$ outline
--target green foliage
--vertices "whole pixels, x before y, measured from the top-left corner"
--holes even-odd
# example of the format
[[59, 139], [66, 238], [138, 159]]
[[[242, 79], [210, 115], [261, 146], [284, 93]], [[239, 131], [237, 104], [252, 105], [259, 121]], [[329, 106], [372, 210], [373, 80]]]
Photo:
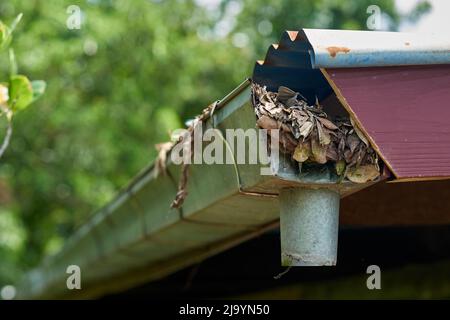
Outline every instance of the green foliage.
[[[12, 132], [12, 119], [15, 113], [26, 108], [43, 94], [45, 90], [45, 81], [37, 81], [31, 82], [25, 75], [17, 75], [18, 68], [13, 49], [10, 48], [13, 32], [22, 18], [22, 14], [18, 14], [9, 27], [0, 20], [0, 51], [9, 48], [9, 79], [3, 79], [0, 74], [0, 80], [6, 80], [0, 83], [0, 117], [6, 118], [7, 126], [5, 136], [0, 148], [0, 159], [8, 147]], [[0, 240], [0, 252], [2, 257], [7, 257], [2, 259], [0, 269], [0, 282], [2, 277], [11, 278], [16, 278], [19, 273], [21, 266], [19, 262], [20, 258], [20, 254], [25, 237], [24, 229], [19, 227], [17, 223], [18, 221], [20, 226], [20, 218], [14, 210], [5, 211], [0, 207]], [[0, 183], [0, 206], [4, 190], [8, 190], [9, 185]]]
[[[393, 1], [270, 0], [224, 1], [219, 10], [210, 10], [200, 6], [193, 0], [129, 0], [100, 0], [92, 1], [70, 0], [1, 0], [0, 16], [4, 21], [13, 19], [21, 11], [24, 15], [14, 34], [14, 46], [21, 74], [48, 81], [45, 97], [15, 119], [13, 140], [0, 164], [0, 209], [14, 217], [14, 230], [25, 230], [16, 245], [3, 252], [4, 243], [0, 239], [0, 265], [24, 269], [36, 265], [44, 255], [54, 252], [74, 230], [96, 209], [103, 205], [156, 155], [153, 144], [169, 139], [168, 131], [181, 127], [184, 122], [197, 114], [212, 101], [222, 97], [251, 74], [254, 60], [263, 58], [269, 44], [276, 41], [283, 30], [305, 27], [365, 28], [368, 4], [378, 4], [392, 21], [392, 28], [396, 27], [400, 18], [395, 11]], [[30, 82], [15, 75], [10, 87], [17, 111], [44, 91], [44, 82], [31, 82], [32, 94], [30, 100]], [[78, 5], [83, 11], [81, 29], [69, 30], [65, 24], [69, 16], [66, 10], [71, 5]], [[0, 269], [0, 284], [15, 280], [17, 273]], [[6, 55], [0, 57], [0, 75], [8, 74], [10, 64]], [[2, 42], [9, 37], [9, 30], [0, 24]], [[12, 231], [3, 228], [0, 223], [0, 234]]]
[[9, 98], [11, 110], [14, 112], [25, 109], [33, 100], [33, 89], [29, 80], [26, 76], [20, 75], [15, 75], [10, 78], [9, 85]]
[[[13, 49], [9, 49], [9, 55], [10, 75], [9, 82], [3, 84], [2, 87], [8, 89], [4, 95], [4, 97], [1, 102], [2, 109], [2, 113], [7, 115], [9, 121], [14, 113], [27, 107], [45, 92], [45, 81], [37, 81], [38, 86], [33, 87], [29, 79], [23, 75], [17, 75], [18, 68]], [[9, 47], [12, 37], [13, 32], [21, 20], [23, 15], [21, 12], [14, 20], [9, 27], [4, 24], [0, 21], [0, 50]]]
[[41, 97], [44, 93], [46, 89], [46, 82], [41, 80], [35, 80], [31, 82], [32, 92], [33, 93], [32, 102], [34, 102]]

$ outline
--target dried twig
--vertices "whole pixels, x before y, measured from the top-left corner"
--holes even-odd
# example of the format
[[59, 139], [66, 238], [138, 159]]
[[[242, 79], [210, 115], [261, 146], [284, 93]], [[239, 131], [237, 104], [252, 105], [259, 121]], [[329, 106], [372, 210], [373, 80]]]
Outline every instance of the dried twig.
[[277, 275], [273, 277], [276, 280], [280, 279], [280, 278], [286, 274], [291, 270], [292, 266], [288, 266], [286, 269], [286, 270], [283, 271]]
[[171, 205], [171, 208], [180, 208], [183, 204], [188, 194], [187, 189], [186, 190], [188, 180], [189, 170], [189, 164], [188, 164], [183, 163], [182, 168], [181, 177], [179, 181], [178, 190], [174, 200], [173, 201]]

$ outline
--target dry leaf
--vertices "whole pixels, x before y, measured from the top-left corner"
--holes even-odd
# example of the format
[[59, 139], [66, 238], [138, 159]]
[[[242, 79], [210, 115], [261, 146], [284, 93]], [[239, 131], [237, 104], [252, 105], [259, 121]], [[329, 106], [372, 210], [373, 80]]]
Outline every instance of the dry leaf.
[[279, 121], [278, 124], [281, 129], [286, 132], [294, 134], [292, 133], [294, 133], [292, 127], [286, 124]]
[[350, 164], [352, 162], [353, 154], [349, 149], [346, 149], [343, 154], [343, 158], [345, 159], [346, 163]]
[[338, 153], [341, 154], [343, 153], [345, 149], [346, 141], [344, 137], [342, 136], [340, 139], [338, 146]]
[[163, 174], [167, 173], [166, 172], [166, 167], [167, 155], [168, 153], [172, 148], [174, 144], [171, 142], [167, 142], [163, 143], [160, 143], [155, 145], [155, 149], [156, 148], [158, 152], [158, 156], [155, 162], [155, 168], [154, 166], [155, 174], [157, 176], [162, 173]]
[[353, 167], [348, 169], [346, 175], [347, 178], [351, 181], [357, 183], [366, 183], [366, 182], [375, 180], [380, 174], [376, 166], [372, 164], [373, 165], [362, 165], [358, 167]]
[[303, 162], [307, 160], [310, 156], [311, 155], [311, 151], [310, 142], [308, 141], [303, 141], [305, 142], [300, 142], [294, 150], [293, 159], [299, 162]]
[[286, 87], [282, 86], [280, 86], [278, 90], [277, 101], [279, 101], [288, 107], [290, 107], [296, 104], [297, 104], [297, 99], [298, 93]]
[[320, 122], [315, 122], [317, 123], [316, 128], [317, 126], [318, 135], [320, 144], [323, 145], [328, 145], [331, 141], [330, 136], [323, 128]]
[[296, 147], [297, 143], [297, 142], [294, 137], [293, 138], [291, 134], [281, 131], [279, 133], [279, 138], [280, 144], [282, 147], [282, 149], [288, 153], [293, 153]]
[[336, 130], [339, 128], [329, 120], [325, 118], [321, 117], [316, 118], [321, 122], [322, 125], [328, 129], [332, 130]]
[[336, 161], [338, 161], [339, 156], [338, 155], [336, 145], [331, 143], [331, 144], [328, 145], [327, 150], [326, 156], [327, 160]]
[[338, 160], [340, 161], [336, 162], [335, 166], [337, 175], [340, 176], [345, 172], [346, 166], [346, 162], [343, 160]]
[[182, 165], [181, 172], [181, 177], [179, 181], [177, 193], [170, 207], [173, 208], [180, 208], [183, 204], [188, 194], [187, 189], [187, 185], [189, 173], [189, 165], [185, 163]]
[[307, 121], [299, 128], [300, 136], [304, 136], [302, 137], [307, 138], [309, 135], [313, 127], [313, 123], [311, 121]]
[[335, 163], [336, 171], [342, 178], [346, 177], [353, 182], [365, 182], [379, 175], [379, 171], [377, 154], [370, 146], [367, 139], [351, 117], [339, 117], [332, 121], [326, 114], [317, 100], [315, 105], [310, 106], [300, 94], [286, 87], [280, 86], [278, 92], [268, 92], [266, 88], [253, 83], [252, 100], [258, 120], [258, 125], [269, 130], [274, 129], [280, 128], [279, 142], [281, 151], [289, 155], [295, 160], [301, 163], [307, 160], [322, 164], [331, 161]]
[[358, 127], [354, 121], [352, 117], [350, 117], [351, 125], [352, 123], [353, 128], [360, 139], [364, 142], [366, 146], [369, 146], [369, 144], [365, 136]]
[[354, 153], [356, 149], [359, 145], [361, 141], [356, 134], [351, 134], [347, 136], [347, 145], [350, 150], [351, 153]]
[[268, 130], [272, 129], [276, 129], [278, 128], [278, 124], [277, 121], [269, 117], [270, 116], [262, 115], [257, 121], [258, 126], [264, 129], [268, 129]]
[[319, 143], [317, 138], [313, 137], [311, 140], [311, 148], [313, 157], [315, 162], [322, 164], [326, 163], [327, 161], [326, 155], [327, 147], [322, 145]]

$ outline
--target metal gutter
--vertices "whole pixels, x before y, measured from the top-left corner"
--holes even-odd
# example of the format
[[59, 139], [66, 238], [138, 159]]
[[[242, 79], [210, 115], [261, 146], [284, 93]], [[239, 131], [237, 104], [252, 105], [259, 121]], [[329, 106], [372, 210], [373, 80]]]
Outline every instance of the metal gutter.
[[[170, 205], [177, 192], [177, 185], [181, 172], [181, 166], [167, 163], [167, 175], [156, 175], [151, 165], [140, 174], [108, 204], [83, 225], [67, 242], [66, 246], [56, 255], [47, 259], [36, 269], [27, 274], [18, 288], [18, 298], [25, 299], [70, 298], [93, 298], [126, 289], [144, 282], [158, 279], [249, 239], [278, 226], [280, 214], [279, 210], [278, 195], [281, 189], [303, 187], [332, 189], [343, 197], [376, 183], [356, 184], [345, 182], [338, 184], [326, 173], [313, 173], [299, 177], [297, 167], [282, 157], [278, 167], [271, 166], [273, 175], [261, 175], [261, 164], [208, 164], [191, 165], [187, 188], [189, 194], [181, 209], [171, 209]], [[210, 117], [203, 125], [210, 129], [213, 122], [216, 128], [225, 133], [227, 129], [252, 129], [256, 127], [256, 118], [251, 101], [249, 81], [246, 81], [221, 100], [213, 116], [214, 122]], [[82, 290], [68, 290], [66, 284], [68, 276], [66, 270], [69, 265], [77, 265], [81, 268]], [[225, 152], [231, 151], [224, 147]]]

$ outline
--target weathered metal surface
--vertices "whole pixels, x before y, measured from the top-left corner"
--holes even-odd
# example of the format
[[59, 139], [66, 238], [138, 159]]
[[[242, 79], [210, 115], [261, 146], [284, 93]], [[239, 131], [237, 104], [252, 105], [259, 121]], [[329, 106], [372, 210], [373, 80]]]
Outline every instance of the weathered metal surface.
[[324, 71], [338, 97], [349, 112], [364, 131], [379, 154], [397, 178], [403, 180], [411, 180], [450, 178], [450, 123], [448, 119], [450, 115], [450, 65], [431, 65], [425, 66], [370, 68], [328, 69]]
[[[282, 180], [275, 175], [265, 176], [260, 174], [261, 164], [191, 165], [187, 189], [189, 193], [181, 210], [171, 209], [170, 205], [177, 191], [177, 184], [180, 174], [180, 166], [168, 164], [168, 174], [156, 177], [151, 167], [144, 170], [114, 199], [78, 230], [59, 254], [46, 260], [41, 267], [31, 272], [18, 289], [20, 298], [83, 297], [93, 297], [134, 285], [143, 281], [155, 280], [205, 258], [275, 226], [279, 218], [278, 191], [287, 186], [298, 186], [311, 183], [311, 180], [289, 179], [292, 174], [285, 170], [286, 175]], [[215, 127], [225, 134], [226, 129], [255, 129], [256, 117], [250, 102], [250, 82], [246, 82], [222, 100], [213, 116]], [[73, 264], [81, 266], [83, 290], [66, 290], [66, 267]], [[343, 182], [336, 190], [346, 195], [372, 184], [357, 185]], [[318, 181], [318, 186], [325, 187], [335, 183], [325, 180]], [[205, 125], [205, 129], [213, 126], [210, 118]], [[264, 186], [264, 191], [260, 191], [258, 186]]]
[[303, 34], [300, 36], [305, 36], [307, 41], [312, 47], [311, 63], [314, 68], [335, 68], [387, 66], [413, 65], [446, 64], [450, 63], [450, 38], [444, 34], [428, 34], [393, 32], [369, 31], [339, 30], [309, 29], [303, 29]]
[[338, 235], [339, 209], [340, 195], [335, 191], [321, 188], [317, 189], [305, 188], [294, 188], [290, 189], [283, 189], [280, 193], [280, 222], [281, 244], [282, 266], [331, 266], [336, 264], [337, 257]]
[[287, 31], [283, 33], [279, 43], [270, 46], [263, 61], [256, 63], [252, 77], [256, 82], [266, 86], [271, 90], [277, 90], [279, 86], [283, 85], [299, 92], [307, 98], [310, 103], [314, 103], [316, 95], [319, 99], [325, 98], [332, 91], [318, 68], [345, 68], [413, 65], [450, 64], [450, 38], [440, 34], [417, 34], [393, 32], [363, 31], [312, 29], [302, 29], [298, 31]]
[[302, 29], [298, 31], [286, 31], [280, 39], [280, 43], [270, 46], [263, 65], [288, 66], [292, 68], [307, 68], [305, 69], [364, 67], [410, 65], [450, 64], [450, 39], [443, 34], [428, 34], [393, 32], [344, 30], [320, 29]]
[[[83, 273], [83, 294], [89, 294], [89, 290], [100, 280], [120, 275], [134, 269], [150, 265], [158, 261], [169, 260], [185, 252], [220, 241], [233, 238], [239, 234], [254, 231], [255, 227], [265, 224], [277, 218], [268, 214], [257, 220], [254, 225], [239, 224], [221, 225], [216, 223], [202, 222], [200, 218], [206, 214], [201, 210], [211, 210], [217, 202], [239, 192], [238, 179], [234, 165], [192, 165], [188, 187], [189, 195], [181, 211], [169, 207], [177, 191], [177, 184], [181, 167], [170, 164], [168, 168], [169, 174], [155, 177], [153, 169], [146, 169], [133, 180], [130, 185], [120, 192], [116, 198], [94, 215], [92, 219], [82, 226], [74, 236], [69, 239], [67, 244], [60, 253], [46, 261], [43, 267], [32, 271], [22, 285], [18, 295], [24, 297], [69, 296], [76, 293], [65, 288], [66, 266], [73, 264], [80, 266]], [[245, 108], [240, 108], [241, 114], [222, 109], [217, 110], [217, 117], [225, 119], [238, 116], [241, 122], [249, 121], [254, 126], [254, 113], [251, 118], [245, 117]], [[238, 96], [241, 92], [236, 92], [226, 99], [232, 100], [229, 105], [236, 111], [239, 98], [234, 99], [234, 94]], [[250, 96], [248, 89], [244, 94], [247, 102]], [[267, 211], [274, 211], [273, 207], [266, 206]], [[229, 207], [223, 206], [220, 210], [229, 210]], [[214, 210], [212, 214], [224, 214]]]
[[[254, 81], [275, 91], [281, 85], [292, 88], [307, 97], [309, 103], [328, 97], [333, 88], [341, 103], [368, 135], [372, 144], [396, 177], [404, 181], [411, 179], [437, 179], [450, 177], [450, 128], [447, 124], [450, 80], [450, 38], [440, 35], [426, 35], [391, 32], [303, 29], [299, 31], [288, 31], [283, 34], [278, 45], [271, 45], [263, 62], [257, 63], [253, 75]], [[322, 73], [318, 68], [328, 68]]]

